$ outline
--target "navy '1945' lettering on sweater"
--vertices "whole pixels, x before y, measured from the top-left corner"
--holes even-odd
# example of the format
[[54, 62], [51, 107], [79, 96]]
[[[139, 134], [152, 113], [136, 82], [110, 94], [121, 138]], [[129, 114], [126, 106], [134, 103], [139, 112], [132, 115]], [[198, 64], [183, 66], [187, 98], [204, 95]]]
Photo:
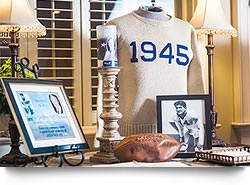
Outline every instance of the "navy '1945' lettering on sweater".
[[[159, 52], [157, 51], [156, 46], [153, 42], [149, 41], [143, 41], [140, 45], [140, 47], [137, 46], [137, 42], [136, 41], [132, 41], [130, 44], [132, 52], [132, 55], [130, 60], [132, 63], [137, 62], [138, 62], [138, 57], [140, 57], [142, 61], [147, 62], [154, 62], [156, 59], [158, 54], [159, 58], [166, 59], [167, 62], [168, 60], [168, 64], [173, 64], [171, 63], [175, 62], [179, 65], [185, 66], [189, 64], [190, 60], [190, 58], [187, 53], [189, 49], [187, 46], [181, 44], [177, 44], [175, 45], [171, 43], [167, 43]], [[140, 48], [142, 55], [140, 56], [138, 56], [137, 50]], [[172, 47], [176, 47], [176, 51], [177, 51], [174, 55]], [[147, 55], [149, 56], [144, 56]]]

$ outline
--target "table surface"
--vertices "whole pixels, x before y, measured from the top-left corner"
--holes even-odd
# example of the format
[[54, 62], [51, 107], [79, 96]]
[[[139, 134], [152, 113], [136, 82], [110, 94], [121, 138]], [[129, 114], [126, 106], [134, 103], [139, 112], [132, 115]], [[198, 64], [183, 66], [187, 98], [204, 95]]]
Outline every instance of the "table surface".
[[[87, 152], [84, 154], [85, 158], [81, 165], [77, 166], [78, 167], [104, 167], [108, 168], [113, 167], [149, 167], [153, 168], [158, 167], [235, 167], [250, 166], [250, 164], [238, 165], [227, 165], [205, 161], [197, 161], [196, 158], [175, 158], [170, 161], [166, 162], [153, 163], [149, 163], [133, 161], [130, 162], [120, 163], [107, 164], [90, 162], [90, 157], [94, 155], [97, 151], [92, 151], [94, 152]], [[60, 163], [60, 158], [58, 157], [52, 157], [50, 156], [46, 161], [48, 167], [57, 167]], [[65, 155], [67, 159], [71, 164], [75, 164], [80, 162], [81, 158], [81, 155], [78, 155], [69, 154]], [[30, 162], [24, 167], [44, 167], [44, 165], [42, 164], [36, 164], [32, 162]], [[14, 165], [12, 164], [0, 164], [0, 167], [14, 167]], [[64, 162], [62, 166], [63, 167], [71, 167], [66, 163]]]

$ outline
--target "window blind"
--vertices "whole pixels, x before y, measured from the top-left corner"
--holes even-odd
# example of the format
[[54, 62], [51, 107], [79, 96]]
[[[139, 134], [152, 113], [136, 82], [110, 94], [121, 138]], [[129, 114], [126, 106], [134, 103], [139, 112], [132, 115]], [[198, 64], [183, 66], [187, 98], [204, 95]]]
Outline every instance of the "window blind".
[[80, 23], [78, 22], [80, 18], [79, 14], [80, 10], [80, 1], [66, 0], [36, 0], [37, 9], [37, 18], [46, 28], [47, 33], [45, 37], [37, 38], [38, 44], [37, 53], [38, 51], [38, 62], [41, 70], [38, 78], [43, 79], [62, 80], [64, 85], [71, 104], [77, 113], [78, 119], [82, 120], [81, 87], [81, 63], [80, 46], [81, 46], [79, 37], [80, 29]]
[[2, 65], [5, 61], [6, 60], [9, 58], [10, 58], [10, 51], [8, 45], [10, 39], [9, 38], [7, 33], [0, 33], [0, 65]]

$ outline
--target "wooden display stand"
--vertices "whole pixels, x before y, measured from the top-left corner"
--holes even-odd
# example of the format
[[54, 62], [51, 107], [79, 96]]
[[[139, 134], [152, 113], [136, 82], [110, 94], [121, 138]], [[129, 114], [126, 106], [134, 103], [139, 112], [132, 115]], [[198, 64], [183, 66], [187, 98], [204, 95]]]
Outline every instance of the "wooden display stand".
[[104, 127], [103, 125], [104, 131], [102, 137], [98, 137], [97, 140], [100, 141], [100, 152], [97, 152], [94, 156], [90, 157], [90, 161], [93, 162], [102, 163], [106, 163], [106, 164], [119, 162], [119, 160], [114, 156], [113, 151], [114, 147], [123, 139], [117, 130], [119, 129], [118, 120], [122, 118], [122, 114], [115, 109], [119, 107], [116, 103], [118, 99], [116, 97], [117, 92], [116, 89], [115, 91], [117, 74], [120, 72], [120, 68], [103, 68], [98, 70], [98, 72], [102, 75], [103, 83], [103, 92], [102, 90], [103, 98], [103, 111], [100, 116], [100, 117], [104, 122]]

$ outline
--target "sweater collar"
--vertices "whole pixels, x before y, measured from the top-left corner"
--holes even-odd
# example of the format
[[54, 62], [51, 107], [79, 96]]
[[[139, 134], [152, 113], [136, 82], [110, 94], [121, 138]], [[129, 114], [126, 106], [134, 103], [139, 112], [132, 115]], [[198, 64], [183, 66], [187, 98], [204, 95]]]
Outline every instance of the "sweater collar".
[[136, 10], [135, 11], [136, 14], [142, 17], [143, 17], [155, 20], [164, 20], [166, 21], [170, 19], [171, 17], [165, 14], [164, 10], [162, 8], [153, 6], [142, 6], [140, 7]]
[[136, 18], [145, 23], [148, 24], [159, 27], [168, 25], [171, 21], [172, 23], [173, 18], [171, 15], [165, 14], [163, 10], [158, 7], [154, 7], [156, 9], [149, 9], [153, 7], [141, 6], [143, 7], [139, 7], [139, 9], [132, 12], [132, 13]]

